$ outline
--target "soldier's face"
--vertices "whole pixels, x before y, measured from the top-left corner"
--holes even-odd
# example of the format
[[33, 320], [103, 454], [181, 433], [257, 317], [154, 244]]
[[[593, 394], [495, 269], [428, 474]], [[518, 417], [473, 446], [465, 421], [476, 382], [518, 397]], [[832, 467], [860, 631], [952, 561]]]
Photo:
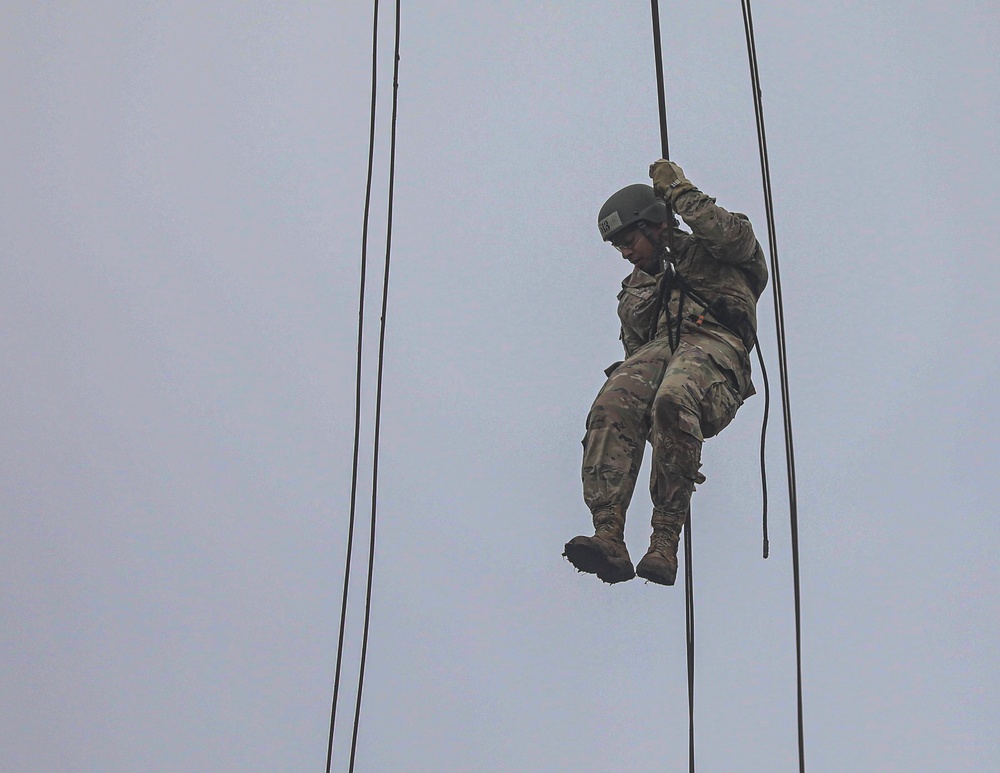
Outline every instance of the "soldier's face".
[[656, 249], [638, 228], [630, 230], [613, 241], [613, 246], [622, 253], [622, 257], [652, 276], [659, 272], [660, 264]]

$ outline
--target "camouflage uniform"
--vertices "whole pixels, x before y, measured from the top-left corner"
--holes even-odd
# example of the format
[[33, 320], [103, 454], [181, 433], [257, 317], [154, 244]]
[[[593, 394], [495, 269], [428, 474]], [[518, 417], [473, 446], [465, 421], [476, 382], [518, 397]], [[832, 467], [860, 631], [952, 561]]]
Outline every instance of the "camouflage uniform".
[[587, 418], [582, 475], [585, 502], [593, 513], [618, 506], [626, 510], [631, 500], [647, 438], [654, 449], [650, 489], [656, 522], [657, 513], [683, 524], [695, 484], [705, 481], [699, 472], [702, 441], [717, 434], [728, 425], [745, 399], [754, 393], [748, 352], [756, 329], [755, 305], [768, 280], [764, 256], [747, 218], [717, 206], [714, 199], [694, 188], [675, 196], [674, 208], [693, 233], [673, 229], [674, 265], [695, 292], [711, 303], [721, 298], [730, 319], [742, 320], [732, 331], [708, 315], [698, 324], [703, 307], [689, 298], [685, 298], [679, 345], [672, 349], [667, 320], [676, 328], [680, 291], [673, 288], [666, 312], [660, 312], [654, 337], [648, 340], [663, 273], [654, 278], [638, 268], [622, 282], [618, 310], [626, 360], [610, 373]]

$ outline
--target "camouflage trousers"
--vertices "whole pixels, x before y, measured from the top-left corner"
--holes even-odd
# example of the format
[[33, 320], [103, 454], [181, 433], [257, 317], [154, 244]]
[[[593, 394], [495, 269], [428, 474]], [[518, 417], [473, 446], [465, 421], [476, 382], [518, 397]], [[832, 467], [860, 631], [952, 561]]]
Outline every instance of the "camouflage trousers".
[[665, 334], [645, 345], [614, 370], [596, 398], [587, 419], [582, 472], [584, 499], [592, 513], [619, 504], [628, 509], [648, 438], [653, 452], [650, 492], [654, 509], [681, 513], [687, 510], [695, 484], [705, 481], [700, 473], [702, 441], [719, 433], [729, 424], [742, 403], [736, 374], [741, 372], [740, 354], [713, 334], [697, 329], [685, 331], [676, 350], [672, 350]]

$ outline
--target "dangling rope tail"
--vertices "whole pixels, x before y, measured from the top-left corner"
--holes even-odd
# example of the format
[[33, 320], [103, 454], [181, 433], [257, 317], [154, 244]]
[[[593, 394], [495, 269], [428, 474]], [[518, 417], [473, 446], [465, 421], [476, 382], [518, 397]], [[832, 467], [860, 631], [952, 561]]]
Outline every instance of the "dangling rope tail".
[[793, 442], [789, 393], [786, 340], [771, 187], [761, 93], [750, 0], [741, 0], [742, 5], [750, 71], [753, 91], [769, 241], [771, 252], [771, 265], [782, 403], [789, 501], [793, 574], [796, 650], [799, 769], [801, 773], [805, 771], [803, 702], [802, 692], [801, 613], [797, 503]]

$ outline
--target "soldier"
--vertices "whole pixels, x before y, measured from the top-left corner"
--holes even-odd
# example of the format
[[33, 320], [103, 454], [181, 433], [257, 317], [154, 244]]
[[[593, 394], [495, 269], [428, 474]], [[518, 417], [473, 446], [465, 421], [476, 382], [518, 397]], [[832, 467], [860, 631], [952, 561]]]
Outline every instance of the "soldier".
[[[674, 585], [677, 569], [677, 546], [695, 485], [706, 479], [699, 473], [702, 442], [726, 428], [745, 399], [754, 394], [749, 356], [756, 334], [755, 305], [768, 280], [764, 254], [745, 215], [728, 212], [690, 182], [677, 164], [661, 158], [649, 167], [653, 185], [635, 184], [622, 189], [608, 199], [597, 218], [603, 240], [611, 243], [635, 268], [622, 282], [618, 310], [626, 359], [606, 370], [608, 376], [587, 417], [582, 474], [584, 498], [593, 516], [594, 537], [577, 536], [565, 545], [564, 556], [580, 571], [592, 573], [608, 584], [640, 577], [658, 584]], [[626, 511], [631, 500], [647, 438], [652, 446], [652, 534], [648, 551], [634, 569], [623, 538]], [[681, 231], [666, 202], [692, 230]]]

